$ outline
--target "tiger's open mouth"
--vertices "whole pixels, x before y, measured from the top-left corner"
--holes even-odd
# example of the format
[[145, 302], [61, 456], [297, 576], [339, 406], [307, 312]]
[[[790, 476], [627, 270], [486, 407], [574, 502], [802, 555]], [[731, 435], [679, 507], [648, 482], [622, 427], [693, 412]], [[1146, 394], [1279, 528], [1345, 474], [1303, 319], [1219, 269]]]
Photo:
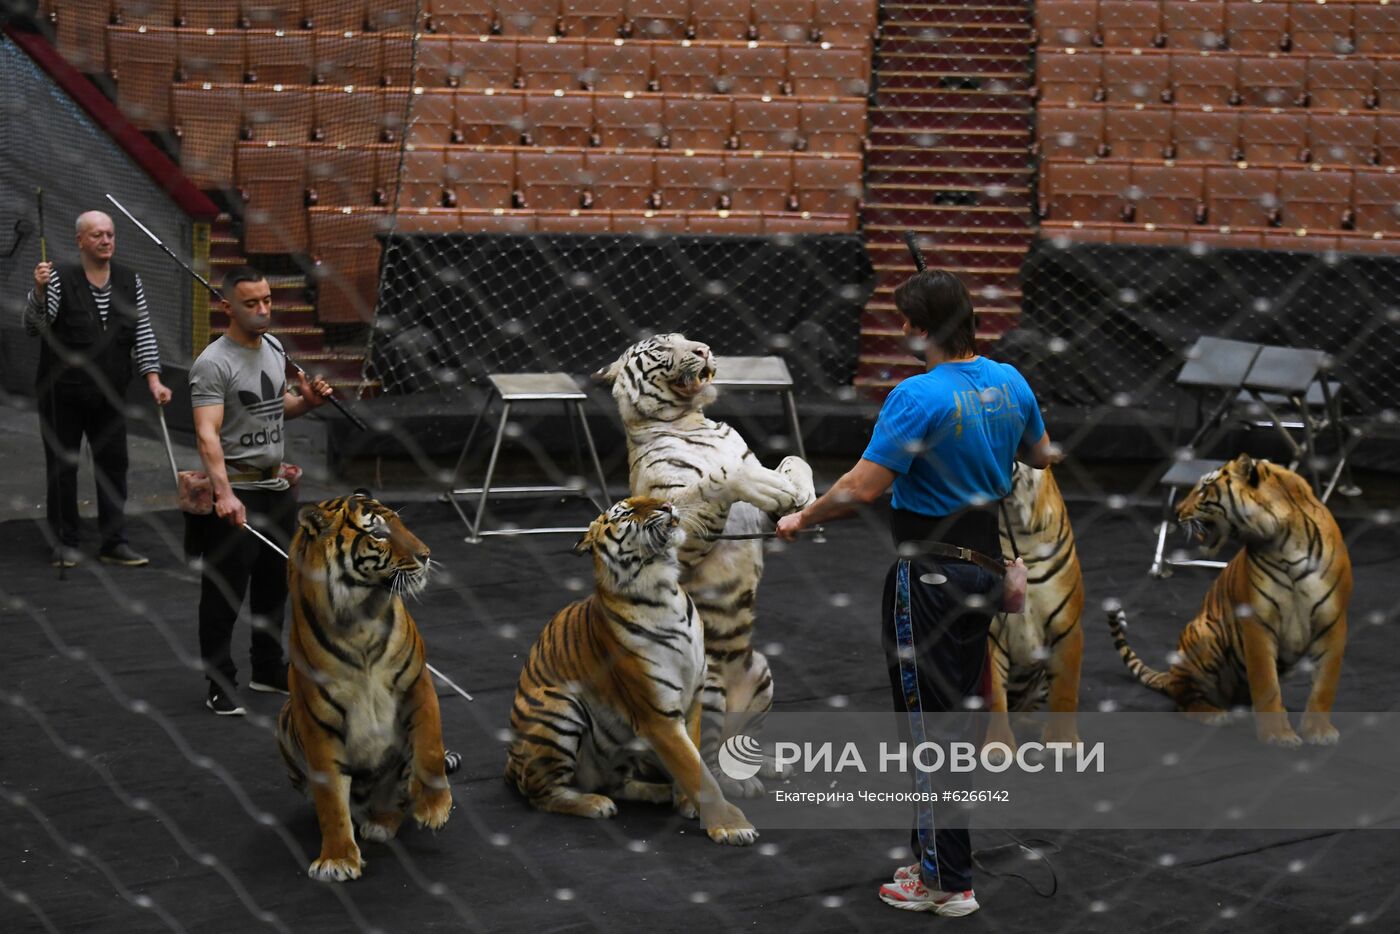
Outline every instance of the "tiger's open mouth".
[[1225, 525], [1197, 515], [1183, 517], [1180, 521], [1187, 531], [1189, 536], [1195, 540], [1206, 555], [1211, 556], [1215, 555], [1223, 545], [1228, 537], [1229, 528]]
[[670, 387], [677, 395], [687, 398], [693, 397], [700, 393], [712, 380], [715, 374], [715, 366], [711, 363], [707, 363], [701, 368], [694, 371], [684, 371], [675, 379], [670, 382]]

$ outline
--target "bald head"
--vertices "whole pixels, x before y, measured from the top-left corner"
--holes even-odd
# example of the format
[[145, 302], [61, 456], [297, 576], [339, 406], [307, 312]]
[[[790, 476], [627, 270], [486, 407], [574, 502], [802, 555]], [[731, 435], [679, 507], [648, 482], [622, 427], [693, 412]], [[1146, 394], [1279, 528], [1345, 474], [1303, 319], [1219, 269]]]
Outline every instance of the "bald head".
[[85, 264], [101, 266], [110, 262], [115, 249], [115, 236], [114, 225], [111, 217], [101, 211], [88, 211], [78, 217], [76, 223], [76, 238], [79, 251], [83, 258]]

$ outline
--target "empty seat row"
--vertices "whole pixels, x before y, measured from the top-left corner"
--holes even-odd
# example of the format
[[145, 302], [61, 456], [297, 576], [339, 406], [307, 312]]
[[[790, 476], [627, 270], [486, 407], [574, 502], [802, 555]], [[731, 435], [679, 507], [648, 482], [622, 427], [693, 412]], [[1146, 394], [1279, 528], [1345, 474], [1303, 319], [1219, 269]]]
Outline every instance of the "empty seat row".
[[1157, 162], [1086, 160], [1052, 160], [1042, 165], [1038, 209], [1042, 218], [1060, 221], [1107, 222], [1119, 221], [1159, 224], [1209, 224], [1213, 226], [1326, 230], [1350, 230], [1400, 233], [1400, 172], [1394, 169], [1354, 169], [1342, 167], [1283, 168], [1185, 165]]
[[1036, 36], [1042, 46], [1205, 49], [1382, 54], [1400, 52], [1400, 19], [1386, 1], [1324, 2], [1317, 0], [1108, 0], [1040, 0], [1036, 5]]
[[[510, 234], [549, 233], [582, 234], [619, 233], [750, 235], [846, 233], [855, 229], [852, 214], [827, 215], [804, 212], [769, 213], [716, 211], [487, 211], [423, 209], [392, 214], [384, 209], [313, 208], [309, 212], [310, 249], [318, 265], [317, 319], [322, 323], [366, 323], [371, 321], [377, 294], [381, 249], [379, 237], [392, 230], [403, 234], [499, 233]], [[292, 251], [289, 246], [276, 252]]]
[[1042, 235], [1057, 243], [1113, 243], [1121, 245], [1218, 249], [1265, 249], [1307, 252], [1376, 253], [1392, 255], [1400, 250], [1400, 234], [1370, 233], [1321, 233], [1308, 229], [1241, 228], [1188, 225], [1065, 222], [1047, 221], [1042, 226]]
[[1171, 53], [1153, 50], [1117, 54], [1094, 51], [1068, 50], [1037, 55], [1036, 86], [1041, 103], [1109, 101], [1115, 103], [1174, 103], [1191, 105], [1358, 108], [1368, 107], [1400, 110], [1400, 59], [1329, 56], [1234, 55], [1215, 53]]
[[726, 210], [854, 215], [862, 192], [860, 158], [758, 154], [661, 154], [562, 149], [427, 147], [400, 151], [398, 147], [268, 146], [241, 144], [238, 151], [238, 181], [250, 220], [245, 229], [246, 247], [254, 253], [304, 250], [307, 207], [397, 206], [401, 209], [445, 207], [482, 210], [522, 208], [534, 210]]
[[292, 144], [311, 141], [360, 146], [401, 140], [408, 115], [407, 141], [420, 146], [445, 144], [630, 147], [685, 149], [802, 149], [818, 152], [858, 152], [866, 130], [865, 101], [846, 102], [795, 98], [659, 97], [572, 93], [432, 91], [315, 89], [299, 91], [254, 85], [200, 85], [174, 88], [174, 122], [181, 141], [181, 166], [196, 183], [209, 187], [227, 186], [233, 176], [234, 147], [238, 140]]
[[425, 19], [417, 22], [418, 0], [113, 0], [45, 0], [44, 9], [53, 23], [64, 28], [66, 19], [83, 20], [89, 29], [106, 24], [161, 27], [302, 29], [427, 31], [479, 35], [489, 34], [610, 38], [720, 39], [869, 44], [876, 30], [876, 0], [752, 0], [724, 0], [428, 0], [421, 5]]
[[1290, 163], [1400, 165], [1400, 115], [1341, 111], [1297, 113], [1250, 110], [1185, 109], [1160, 106], [1123, 108], [1099, 107], [1043, 108], [1037, 112], [1037, 149], [1043, 156], [1105, 156], [1211, 162]]
[[631, 91], [635, 92], [791, 94], [801, 96], [864, 96], [868, 92], [869, 55], [856, 47], [792, 47], [777, 44], [716, 42], [673, 44], [631, 41], [561, 40], [424, 36], [417, 43], [407, 34], [166, 29], [143, 27], [108, 27], [111, 73], [122, 96], [130, 101], [152, 100], [147, 109], [158, 108], [161, 87], [176, 82], [357, 86], [403, 86]]

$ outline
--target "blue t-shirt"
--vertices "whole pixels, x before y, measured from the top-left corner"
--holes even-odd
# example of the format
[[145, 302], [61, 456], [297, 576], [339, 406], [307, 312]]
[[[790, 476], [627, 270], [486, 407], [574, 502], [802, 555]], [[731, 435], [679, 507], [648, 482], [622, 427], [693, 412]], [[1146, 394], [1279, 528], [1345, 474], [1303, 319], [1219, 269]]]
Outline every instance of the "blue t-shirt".
[[904, 380], [887, 397], [863, 457], [899, 474], [893, 485], [893, 507], [927, 515], [944, 517], [970, 506], [999, 500], [1010, 492], [1015, 453], [1021, 444], [1033, 445], [1045, 433], [1044, 423], [1031, 389], [1015, 367], [979, 357], [966, 361], [941, 363], [930, 371]]

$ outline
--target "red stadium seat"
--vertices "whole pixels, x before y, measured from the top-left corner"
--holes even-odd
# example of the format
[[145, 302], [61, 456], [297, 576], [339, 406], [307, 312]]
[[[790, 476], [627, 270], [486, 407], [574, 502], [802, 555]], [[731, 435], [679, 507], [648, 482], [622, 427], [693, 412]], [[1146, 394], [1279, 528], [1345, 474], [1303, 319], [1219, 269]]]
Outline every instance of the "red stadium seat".
[[670, 94], [695, 94], [714, 92], [720, 70], [718, 45], [688, 45], [657, 44], [653, 49], [652, 62], [652, 74], [658, 90]]
[[1102, 54], [1096, 51], [1083, 51], [1071, 49], [1064, 51], [1042, 51], [1036, 57], [1036, 86], [1041, 104], [1090, 103], [1103, 99]]
[[809, 212], [795, 212], [779, 214], [765, 213], [762, 217], [764, 235], [787, 234], [837, 234], [851, 232], [856, 229], [856, 216], [852, 214], [816, 214]]
[[1379, 107], [1383, 110], [1392, 111], [1400, 110], [1400, 59], [1381, 59], [1376, 62], [1375, 88]]
[[413, 86], [414, 52], [414, 37], [408, 33], [383, 33], [379, 38], [379, 81], [383, 86], [404, 88]]
[[654, 173], [654, 159], [650, 153], [613, 153], [590, 150], [585, 157], [585, 171], [586, 203], [592, 211], [643, 210], [648, 208], [657, 189]]
[[691, 155], [673, 154], [656, 157], [655, 176], [661, 207], [667, 210], [711, 210], [719, 208], [724, 189], [723, 158], [718, 155]]
[[1310, 169], [1283, 171], [1280, 176], [1280, 196], [1283, 226], [1291, 228], [1324, 229], [1340, 229], [1351, 221], [1352, 172], [1347, 169], [1324, 169], [1314, 166]]
[[681, 234], [686, 232], [685, 216], [682, 212], [660, 211], [611, 211], [612, 229], [614, 233], [638, 233], [646, 235]]
[[863, 48], [829, 48], [793, 46], [787, 50], [787, 79], [794, 95], [817, 97], [865, 97], [869, 89], [869, 56]]
[[461, 90], [455, 97], [455, 120], [462, 142], [473, 145], [519, 145], [525, 129], [523, 94], [485, 94]]
[[1210, 166], [1206, 168], [1207, 201], [1209, 210], [1208, 222], [1213, 226], [1248, 227], [1270, 227], [1279, 214], [1278, 189], [1278, 170], [1270, 168], [1247, 168]]
[[1394, 166], [1400, 165], [1400, 114], [1380, 114], [1377, 120], [1377, 150], [1381, 165]]
[[301, 25], [301, 4], [296, 0], [238, 0], [237, 5], [240, 17], [239, 25], [243, 28], [265, 30], [284, 30], [299, 29]]
[[380, 77], [378, 57], [372, 53], [368, 53], [368, 46], [375, 39], [357, 34], [345, 34], [328, 31], [317, 31], [313, 39], [313, 83], [339, 87], [376, 87]]
[[480, 37], [461, 37], [454, 40], [452, 48], [454, 68], [462, 69], [458, 86], [466, 89], [484, 89], [505, 90], [515, 86], [517, 73], [517, 40], [484, 36]]
[[444, 169], [445, 185], [457, 207], [466, 210], [487, 210], [510, 208], [516, 188], [515, 152], [510, 150], [477, 151], [453, 148], [446, 151]]
[[516, 155], [516, 176], [522, 200], [521, 206], [533, 210], [571, 210], [582, 206], [584, 166], [583, 150], [546, 152], [523, 150]]
[[1300, 227], [1289, 231], [1263, 231], [1261, 238], [1263, 250], [1286, 250], [1311, 253], [1319, 253], [1338, 249], [1339, 238], [1334, 235], [1320, 235], [1307, 228]]
[[373, 320], [378, 288], [380, 249], [376, 235], [388, 230], [392, 220], [380, 209], [349, 209], [317, 208], [310, 212], [310, 235], [312, 249], [318, 265], [317, 319], [321, 323], [368, 324]]
[[803, 137], [801, 130], [801, 101], [780, 98], [769, 101], [750, 99], [736, 99], [733, 104], [733, 129], [742, 150], [792, 151]]
[[110, 73], [117, 86], [117, 103], [125, 115], [138, 127], [145, 130], [168, 129], [172, 124], [171, 87], [176, 75], [177, 44], [175, 28], [126, 27], [108, 29], [112, 67]]
[[1229, 0], [1226, 4], [1226, 32], [1229, 48], [1236, 52], [1277, 52], [1287, 45], [1287, 4], [1280, 2], [1261, 2], [1257, 0]]
[[600, 95], [594, 99], [595, 130], [602, 148], [652, 149], [657, 147], [660, 139], [664, 135], [663, 100], [656, 95], [631, 97]]
[[1400, 176], [1394, 168], [1386, 169], [1359, 169], [1354, 172], [1353, 197], [1356, 229], [1362, 231], [1380, 231], [1400, 233]]
[[1165, 157], [1171, 145], [1172, 110], [1164, 107], [1148, 108], [1114, 108], [1106, 109], [1104, 138], [1112, 156], [1121, 159], [1161, 159]]
[[811, 41], [816, 35], [814, 0], [761, 0], [762, 6], [755, 20], [759, 40], [787, 43], [800, 43]]
[[398, 142], [401, 138], [401, 125], [409, 93], [405, 90], [347, 90], [339, 88], [324, 88], [311, 94], [314, 113], [312, 136], [314, 141], [355, 146]]
[[757, 38], [757, 29], [751, 24], [749, 0], [692, 0], [690, 26], [695, 38], [702, 40], [744, 41]]
[[648, 89], [652, 74], [652, 49], [648, 43], [631, 41], [618, 40], [609, 43], [591, 42], [586, 44], [584, 80], [588, 89], [600, 92], [643, 92]]
[[368, 207], [380, 203], [378, 179], [377, 150], [372, 147], [356, 146], [312, 146], [307, 148], [307, 204], [322, 207]]
[[1068, 220], [1113, 222], [1121, 220], [1129, 199], [1130, 177], [1128, 163], [1049, 161], [1042, 164], [1041, 216], [1058, 221]]
[[763, 223], [761, 215], [756, 212], [742, 213], [728, 211], [710, 212], [690, 212], [687, 216], [687, 232], [693, 234], [736, 235], [759, 236], [763, 231]]
[[1170, 69], [1174, 103], [1179, 106], [1228, 106], [1236, 100], [1239, 62], [1238, 56], [1227, 53], [1173, 53], [1170, 57]]
[[132, 27], [143, 26], [161, 28], [172, 28], [178, 25], [178, 19], [175, 0], [116, 0], [112, 5], [112, 24]]
[[561, 0], [560, 34], [576, 38], [610, 39], [621, 35], [626, 16], [624, 0]]
[[585, 58], [585, 43], [579, 40], [555, 40], [551, 41], [523, 40], [518, 44], [517, 57], [517, 68], [521, 86], [533, 90], [557, 90], [574, 91], [584, 88]]
[[689, 24], [690, 16], [688, 0], [627, 0], [626, 8], [627, 22], [631, 37], [638, 39], [657, 40], [673, 40], [685, 38]]
[[314, 63], [312, 34], [295, 31], [268, 30], [248, 30], [243, 33], [247, 76], [252, 81], [266, 85], [308, 85], [312, 82]]
[[456, 205], [445, 186], [445, 149], [438, 147], [400, 150], [399, 147], [383, 147], [378, 159], [377, 186], [385, 204], [391, 206], [395, 204], [395, 190], [397, 186], [397, 205], [402, 210], [421, 208], [451, 207]]
[[1042, 47], [1062, 48], [1069, 47], [1087, 48], [1099, 44], [1098, 25], [1098, 0], [1041, 0], [1035, 6], [1035, 19], [1036, 33]]
[[1225, 10], [1223, 0], [1165, 0], [1162, 5], [1162, 28], [1168, 48], [1184, 50], [1217, 50], [1225, 44]]
[[1232, 111], [1194, 111], [1177, 108], [1173, 113], [1173, 157], [1180, 160], [1224, 162], [1237, 161], [1245, 158], [1240, 138], [1240, 115]]
[[1372, 113], [1334, 114], [1314, 112], [1309, 115], [1307, 121], [1308, 148], [1313, 162], [1332, 165], [1368, 165], [1379, 161], [1377, 146], [1377, 117]]
[[574, 209], [570, 211], [545, 211], [538, 214], [536, 219], [538, 231], [542, 233], [595, 234], [612, 232], [611, 216], [607, 211], [595, 212], [584, 210]]
[[1103, 83], [1107, 100], [1113, 104], [1151, 104], [1167, 102], [1172, 99], [1169, 81], [1169, 59], [1166, 55], [1156, 54], [1143, 55], [1136, 49], [1130, 53], [1105, 55], [1103, 65]]
[[1065, 157], [1089, 157], [1099, 155], [1104, 146], [1104, 108], [1096, 106], [1072, 108], [1042, 108], [1037, 113], [1037, 149], [1042, 158]]
[[430, 0], [430, 14], [429, 21], [436, 33], [466, 36], [480, 36], [492, 33], [497, 20], [494, 3], [490, 0]]
[[1356, 51], [1364, 55], [1400, 55], [1400, 21], [1392, 4], [1359, 3], [1354, 6], [1354, 35]]
[[1132, 205], [1132, 219], [1139, 224], [1168, 224], [1189, 225], [1205, 219], [1204, 170], [1198, 166], [1188, 166], [1136, 163], [1131, 166], [1129, 194]]
[[455, 111], [455, 94], [452, 90], [442, 89], [427, 91], [415, 95], [407, 142], [415, 146], [437, 146], [462, 141], [458, 132]]
[[303, 146], [271, 146], [245, 143], [237, 146], [237, 167], [238, 183], [244, 202], [244, 249], [253, 254], [306, 252], [308, 243], [307, 213], [304, 198], [306, 187], [306, 152]]
[[1243, 114], [1241, 118], [1240, 132], [1245, 158], [1252, 163], [1292, 163], [1306, 160], [1307, 138], [1307, 115], [1300, 113], [1278, 113], [1254, 111]]
[[247, 86], [241, 93], [243, 125], [247, 138], [259, 142], [275, 142], [287, 144], [306, 143], [310, 138], [314, 114], [312, 96], [303, 89], [260, 84]]
[[502, 34], [531, 37], [547, 37], [556, 35], [560, 14], [560, 0], [509, 0], [508, 3], [497, 3], [497, 18]]
[[793, 170], [791, 157], [784, 155], [760, 154], [730, 154], [725, 157], [724, 168], [733, 209], [747, 211], [782, 212], [789, 209], [793, 190]]
[[245, 56], [245, 33], [234, 29], [222, 31], [210, 28], [205, 30], [180, 29], [177, 36], [177, 52], [179, 60], [177, 79], [182, 82], [216, 83], [231, 84], [243, 82], [248, 75]]
[[727, 44], [721, 46], [720, 63], [720, 75], [716, 83], [716, 89], [724, 93], [776, 96], [784, 92], [786, 83], [786, 48], [782, 46], [750, 44]]
[[230, 118], [246, 106], [241, 85], [201, 85], [173, 88], [173, 124], [180, 141], [180, 164], [183, 171], [195, 184], [207, 188], [226, 187], [232, 182], [234, 174], [234, 149], [238, 136], [237, 120]]
[[364, 28], [365, 16], [365, 4], [361, 2], [343, 2], [343, 0], [302, 0], [302, 27], [319, 31], [340, 33], [349, 32], [358, 32]]
[[1306, 2], [1289, 2], [1289, 30], [1292, 51], [1343, 54], [1350, 54], [1355, 47], [1352, 37], [1352, 11], [1355, 3], [1328, 3], [1309, 0]]
[[542, 94], [527, 94], [524, 111], [525, 131], [521, 141], [527, 145], [588, 147], [593, 141], [593, 102], [591, 94], [579, 93], [570, 95]]
[[717, 97], [701, 98], [680, 98], [668, 96], [665, 100], [663, 118], [669, 148], [674, 150], [695, 149], [705, 149], [716, 150], [725, 148], [732, 133], [731, 102], [726, 98]]
[[1100, 34], [1104, 47], [1117, 48], [1141, 48], [1156, 47], [1165, 44], [1165, 36], [1162, 29], [1159, 3], [1140, 0], [1100, 0], [1098, 21]]
[[808, 152], [850, 153], [861, 151], [867, 133], [867, 109], [864, 101], [816, 101], [808, 99], [801, 102], [801, 142]]
[[1355, 57], [1310, 56], [1307, 63], [1307, 90], [1310, 108], [1319, 109], [1359, 109], [1369, 106], [1374, 95], [1376, 61]]
[[177, 24], [181, 27], [195, 29], [233, 30], [241, 28], [242, 18], [239, 6], [236, 2], [231, 3], [226, 0], [178, 0]]
[[874, 40], [878, 13], [878, 0], [815, 0], [814, 16], [821, 40], [836, 45], [856, 45], [868, 52]]
[[460, 215], [460, 223], [462, 231], [473, 232], [523, 234], [537, 232], [539, 214], [532, 211], [502, 211], [480, 212], [463, 210]]
[[1288, 107], [1302, 105], [1306, 100], [1306, 59], [1302, 57], [1288, 57], [1277, 53], [1266, 57], [1246, 56], [1241, 58], [1239, 65], [1238, 88], [1242, 103], [1248, 106], [1273, 107]]
[[793, 184], [801, 210], [814, 213], [856, 215], [863, 195], [861, 171], [862, 167], [860, 157], [799, 155], [793, 157]]

